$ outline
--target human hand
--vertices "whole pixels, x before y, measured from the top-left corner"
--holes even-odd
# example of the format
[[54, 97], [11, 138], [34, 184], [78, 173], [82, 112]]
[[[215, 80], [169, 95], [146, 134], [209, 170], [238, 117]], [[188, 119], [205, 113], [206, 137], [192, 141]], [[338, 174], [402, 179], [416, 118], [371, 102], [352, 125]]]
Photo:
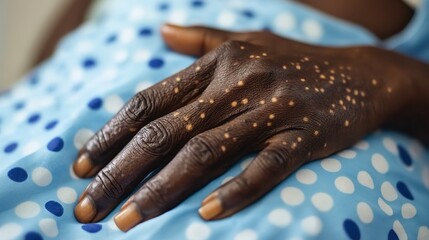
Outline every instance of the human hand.
[[220, 187], [203, 200], [199, 213], [206, 220], [217, 219], [232, 215], [258, 199], [287, 177], [296, 169], [307, 162], [327, 156], [351, 145], [379, 125], [390, 115], [401, 109], [409, 100], [411, 92], [404, 82], [405, 76], [378, 50], [370, 47], [332, 48], [308, 45], [285, 39], [267, 32], [235, 33], [200, 27], [185, 28], [165, 26], [162, 32], [167, 45], [176, 51], [202, 57], [189, 67], [137, 94], [85, 145], [74, 165], [74, 172], [81, 177], [96, 177], [83, 193], [75, 210], [75, 217], [82, 222], [92, 222], [101, 220], [135, 189], [140, 182], [154, 170], [161, 169], [159, 173], [152, 177], [123, 205], [119, 214], [115, 216], [115, 221], [120, 230], [127, 231], [139, 223], [155, 217], [169, 210], [227, 170], [242, 156], [253, 151], [262, 151], [241, 174]]

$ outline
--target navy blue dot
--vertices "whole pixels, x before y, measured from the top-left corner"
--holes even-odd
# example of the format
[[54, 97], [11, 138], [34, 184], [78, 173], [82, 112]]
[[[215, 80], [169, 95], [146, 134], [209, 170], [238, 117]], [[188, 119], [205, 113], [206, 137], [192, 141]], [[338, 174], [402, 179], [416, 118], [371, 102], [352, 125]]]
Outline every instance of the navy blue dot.
[[64, 145], [64, 143], [63, 139], [59, 137], [55, 137], [49, 142], [47, 146], [48, 150], [55, 152], [57, 152], [61, 151]]
[[22, 182], [25, 181], [28, 177], [28, 176], [27, 172], [23, 169], [19, 167], [15, 167], [10, 170], [9, 169], [8, 176], [12, 181], [18, 182]]
[[159, 58], [154, 58], [149, 61], [149, 66], [152, 68], [156, 68], [154, 69], [162, 67], [164, 64], [164, 60]]
[[356, 240], [360, 239], [360, 232], [359, 228], [356, 223], [352, 220], [350, 219], [346, 219], [343, 224], [344, 229], [350, 239]]
[[397, 146], [399, 153], [399, 155], [403, 163], [407, 166], [411, 166], [412, 162], [412, 159], [410, 155], [406, 149], [400, 145]]
[[204, 2], [200, 0], [195, 0], [191, 2], [191, 5], [194, 7], [202, 7], [204, 4]]
[[4, 152], [7, 153], [11, 153], [18, 147], [18, 143], [14, 142], [13, 142], [9, 144], [4, 148]]
[[96, 62], [95, 59], [91, 58], [87, 58], [82, 62], [82, 66], [87, 69], [88, 69], [92, 68], [96, 66]]
[[110, 36], [106, 38], [106, 43], [108, 43], [108, 44], [116, 42], [117, 38], [116, 34], [114, 34], [110, 35]]
[[90, 233], [95, 233], [101, 230], [102, 229], [102, 225], [101, 224], [93, 223], [89, 223], [91, 224], [86, 224], [82, 225], [82, 229]]
[[33, 124], [39, 121], [40, 119], [40, 114], [38, 113], [34, 113], [36, 114], [32, 114], [27, 120], [28, 123]]
[[242, 13], [245, 17], [250, 18], [254, 18], [255, 15], [254, 12], [253, 12], [250, 10], [243, 10]]
[[46, 124], [45, 128], [46, 130], [50, 130], [54, 128], [58, 123], [58, 120], [54, 120], [50, 121], [50, 122]]
[[142, 28], [139, 30], [139, 35], [143, 37], [152, 35], [152, 29], [148, 28], [144, 28], [146, 27]]
[[36, 85], [39, 81], [39, 77], [38, 79], [37, 75], [33, 74], [35, 75], [32, 75], [29, 79], [29, 83], [32, 85]]
[[159, 6], [159, 10], [164, 11], [169, 9], [169, 4], [167, 3], [161, 3]]
[[406, 184], [400, 181], [399, 181], [396, 186], [397, 186], [398, 191], [406, 198], [410, 200], [414, 200], [414, 198], [412, 194]]
[[49, 201], [45, 203], [45, 208], [54, 215], [59, 217], [63, 215], [64, 210], [62, 205], [59, 203], [55, 201]]
[[26, 233], [25, 238], [25, 240], [43, 240], [42, 236], [39, 233], [35, 232], [31, 231], [33, 232], [30, 232]]
[[88, 102], [88, 107], [91, 109], [96, 110], [100, 108], [102, 104], [102, 99], [98, 97], [94, 98]]
[[24, 102], [17, 102], [16, 104], [15, 102], [14, 108], [15, 110], [19, 110], [23, 108], [24, 108], [25, 104]]
[[391, 229], [388, 234], [388, 240], [399, 240], [399, 238], [393, 229]]

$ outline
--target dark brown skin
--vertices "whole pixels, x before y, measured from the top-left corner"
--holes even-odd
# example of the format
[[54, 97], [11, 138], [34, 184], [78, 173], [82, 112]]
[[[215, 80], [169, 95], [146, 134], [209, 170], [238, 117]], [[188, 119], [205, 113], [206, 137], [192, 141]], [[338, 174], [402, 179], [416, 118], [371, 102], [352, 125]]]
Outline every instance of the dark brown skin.
[[201, 216], [207, 220], [223, 218], [231, 215], [252, 203], [289, 176], [295, 169], [308, 162], [328, 156], [355, 143], [366, 134], [378, 127], [388, 118], [396, 118], [410, 105], [419, 104], [427, 109], [429, 102], [424, 92], [429, 90], [425, 76], [429, 75], [429, 66], [398, 54], [371, 47], [330, 48], [309, 45], [285, 39], [267, 32], [235, 33], [200, 27], [183, 28], [167, 25], [161, 29], [168, 47], [179, 52], [202, 57], [189, 67], [178, 73], [139, 93], [86, 144], [74, 166], [75, 173], [81, 177], [96, 177], [83, 193], [75, 210], [75, 217], [82, 222], [95, 222], [101, 220], [129, 195], [150, 172], [160, 168], [160, 172], [146, 182], [124, 205], [114, 221], [122, 231], [127, 231], [139, 223], [155, 217], [169, 210], [227, 170], [242, 156], [253, 151], [260, 151], [256, 158], [241, 174], [217, 189], [204, 200], [199, 211]]

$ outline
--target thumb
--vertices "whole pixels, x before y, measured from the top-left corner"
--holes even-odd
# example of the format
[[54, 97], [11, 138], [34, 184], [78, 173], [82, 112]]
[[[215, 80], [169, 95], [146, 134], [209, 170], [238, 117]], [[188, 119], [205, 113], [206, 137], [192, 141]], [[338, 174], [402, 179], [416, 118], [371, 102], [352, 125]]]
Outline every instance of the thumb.
[[228, 40], [231, 40], [240, 33], [235, 33], [211, 28], [198, 26], [190, 27], [184, 27], [171, 24], [167, 24], [161, 27], [161, 32], [165, 42], [172, 49], [180, 53], [197, 56], [201, 56], [205, 54], [211, 50], [217, 47], [224, 42]]

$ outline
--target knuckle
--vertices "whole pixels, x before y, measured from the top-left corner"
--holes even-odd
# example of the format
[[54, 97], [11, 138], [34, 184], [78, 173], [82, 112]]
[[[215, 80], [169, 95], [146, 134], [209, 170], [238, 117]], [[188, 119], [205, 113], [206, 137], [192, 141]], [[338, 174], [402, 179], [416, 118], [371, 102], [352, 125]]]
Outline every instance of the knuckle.
[[216, 158], [219, 154], [219, 152], [214, 145], [212, 141], [208, 140], [211, 139], [201, 134], [200, 134], [190, 140], [186, 146], [186, 150], [189, 155], [188, 161], [188, 165], [193, 168], [203, 169], [208, 168], [214, 164]]
[[86, 143], [85, 148], [91, 153], [91, 157], [96, 158], [103, 154], [106, 150], [110, 148], [110, 135], [109, 137], [107, 126], [104, 126], [103, 128], [99, 130], [96, 134], [92, 136], [90, 140]]
[[283, 173], [287, 173], [291, 166], [290, 167], [291, 157], [289, 152], [287, 149], [283, 149], [271, 148], [273, 149], [266, 150], [262, 153], [263, 155], [260, 161], [255, 162], [259, 163], [259, 167], [269, 175], [274, 174]]
[[126, 106], [123, 110], [119, 112], [123, 117], [124, 121], [127, 123], [144, 122], [148, 117], [150, 115], [154, 112], [156, 100], [158, 95], [155, 90], [149, 88], [142, 91], [133, 96]]
[[117, 199], [121, 197], [124, 191], [124, 189], [120, 182], [115, 177], [107, 167], [99, 172], [95, 180], [95, 186], [93, 186], [93, 189], [101, 189], [106, 197], [112, 199]]
[[170, 136], [173, 131], [174, 126], [167, 124], [167, 122], [159, 119], [150, 123], [142, 128], [136, 136], [136, 141], [134, 141], [134, 149], [139, 150], [150, 154], [154, 156], [158, 156], [163, 155], [171, 149], [171, 141]]

